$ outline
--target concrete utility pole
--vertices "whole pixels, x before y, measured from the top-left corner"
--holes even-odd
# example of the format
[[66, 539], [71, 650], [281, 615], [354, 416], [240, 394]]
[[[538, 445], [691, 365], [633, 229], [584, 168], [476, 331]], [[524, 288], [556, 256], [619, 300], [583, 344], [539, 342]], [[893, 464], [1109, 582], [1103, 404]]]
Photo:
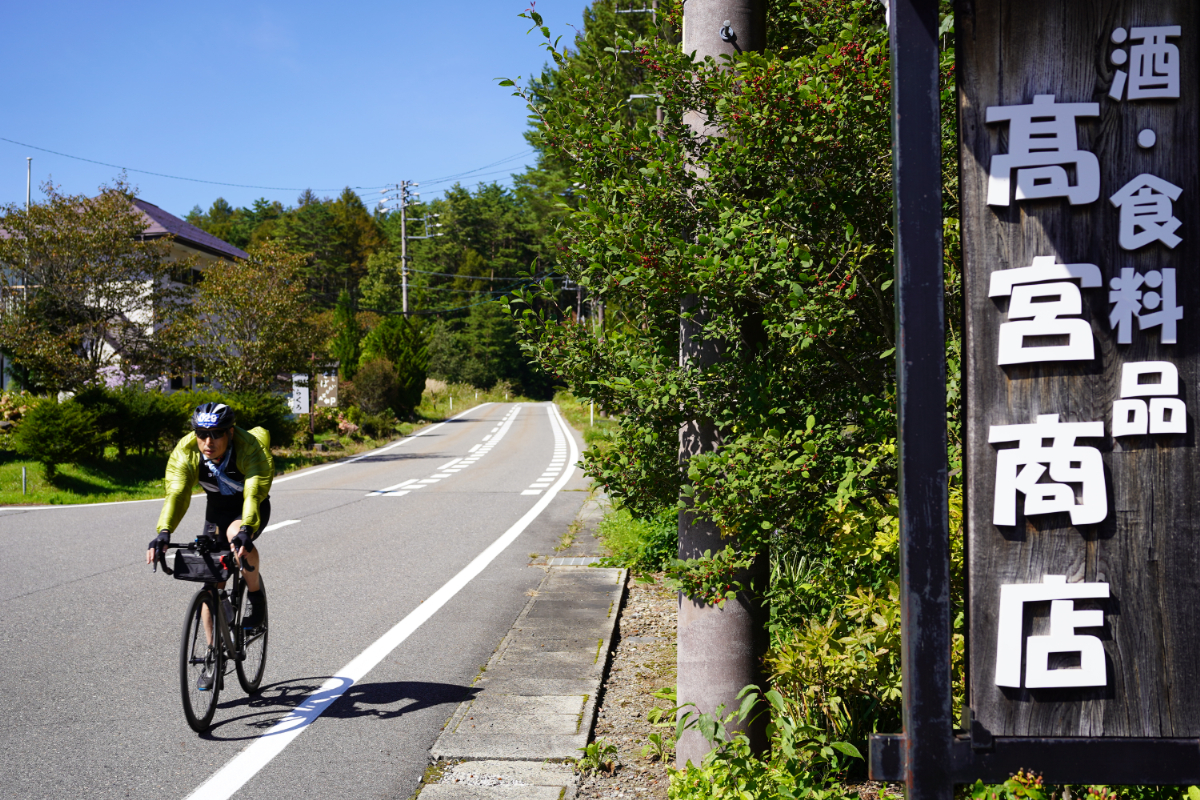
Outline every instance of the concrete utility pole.
[[408, 203], [408, 181], [401, 181], [400, 186], [400, 194], [401, 242], [401, 254], [402, 302], [402, 313], [407, 318], [409, 311], [408, 304], [407, 273], [408, 261], [407, 248], [408, 244], [406, 211]]
[[[397, 203], [401, 222], [401, 252], [402, 312], [405, 317], [409, 316], [407, 271], [410, 258], [408, 254], [408, 241], [413, 240], [428, 239], [443, 235], [439, 233], [430, 233], [429, 216], [438, 217], [438, 214], [427, 215], [423, 218], [411, 220], [415, 222], [423, 222], [425, 226], [425, 236], [410, 236], [407, 232], [407, 208], [418, 201], [420, 193], [411, 190], [415, 187], [419, 187], [419, 183], [411, 181], [403, 181], [383, 190], [381, 194], [390, 195], [379, 201], [379, 205], [382, 210], [396, 210], [386, 208], [389, 202]], [[439, 222], [432, 227], [442, 227]]]
[[[27, 216], [30, 209], [31, 203], [31, 167], [32, 157], [27, 157], [27, 179], [26, 208]], [[26, 259], [26, 269], [22, 274], [22, 296], [23, 302], [27, 305], [28, 264], [29, 259], [27, 254]]]
[[[692, 704], [701, 712], [711, 713], [724, 704], [727, 713], [739, 709], [738, 692], [748, 684], [764, 685], [760, 662], [768, 643], [763, 605], [743, 596], [726, 602], [723, 609], [679, 595], [677, 650], [679, 705]], [[682, 48], [698, 60], [760, 49], [765, 45], [765, 0], [685, 0]], [[718, 363], [723, 356], [719, 344], [698, 338], [704, 324], [711, 316], [702, 296], [688, 295], [681, 301], [681, 311], [694, 316], [680, 321], [680, 366], [703, 370]], [[684, 510], [679, 517], [679, 558], [697, 558], [707, 550], [717, 553], [730, 542], [722, 539], [714, 523]], [[679, 431], [679, 461], [684, 467], [692, 456], [720, 448], [721, 433], [711, 420], [697, 419], [686, 422]], [[676, 744], [677, 765], [682, 768], [689, 760], [698, 766], [711, 747], [699, 732], [690, 729]], [[723, 133], [698, 112], [689, 112], [684, 121], [700, 136], [719, 136]], [[765, 715], [746, 731], [757, 753], [766, 751]], [[759, 587], [769, 576], [769, 555], [764, 552], [742, 581], [752, 578]]]

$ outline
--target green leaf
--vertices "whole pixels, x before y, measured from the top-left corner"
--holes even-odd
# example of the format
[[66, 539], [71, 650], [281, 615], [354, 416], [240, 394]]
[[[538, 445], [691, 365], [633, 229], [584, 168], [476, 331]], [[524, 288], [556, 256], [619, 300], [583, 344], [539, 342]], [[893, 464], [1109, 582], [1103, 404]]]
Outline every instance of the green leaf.
[[862, 756], [858, 749], [852, 744], [844, 742], [833, 742], [830, 746], [839, 751], [849, 756], [862, 760]]

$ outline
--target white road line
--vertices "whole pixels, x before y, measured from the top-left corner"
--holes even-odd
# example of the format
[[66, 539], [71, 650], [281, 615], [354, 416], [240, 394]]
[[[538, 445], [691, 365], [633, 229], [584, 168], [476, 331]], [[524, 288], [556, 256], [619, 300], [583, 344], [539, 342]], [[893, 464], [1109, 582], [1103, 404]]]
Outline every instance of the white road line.
[[[545, 509], [572, 476], [572, 468], [510, 528], [455, 576], [386, 633], [339, 671], [291, 713], [249, 745], [190, 795], [187, 800], [227, 800], [299, 735], [343, 694], [383, 660], [505, 550]], [[548, 404], [550, 421], [557, 435], [560, 429], [567, 434], [574, 455], [575, 443], [554, 405]]]
[[408, 489], [401, 491], [394, 491], [386, 493], [384, 496], [393, 497], [401, 497], [409, 493]]
[[471, 453], [475, 452], [481, 445], [477, 443], [477, 444], [471, 447], [468, 452]]
[[456, 458], [442, 466], [438, 468], [438, 471], [442, 471], [458, 463], [463, 458]]
[[369, 497], [374, 496], [380, 496], [406, 486], [409, 484], [416, 482], [417, 479], [410, 479], [395, 485], [371, 492], [365, 495]]
[[523, 490], [521, 494], [524, 495], [536, 495], [541, 494], [542, 489], [530, 489], [528, 490]]
[[263, 529], [262, 533], [268, 532], [274, 530], [287, 526], [301, 522], [301, 520], [295, 519], [285, 520], [268, 526]]
[[445, 421], [420, 430], [389, 445], [342, 461], [278, 478], [273, 481], [273, 486], [293, 479], [305, 477], [348, 464], [356, 462], [387, 451], [411, 441], [417, 437], [429, 434], [443, 426], [452, 420], [458, 419], [491, 404], [484, 403], [473, 407]]

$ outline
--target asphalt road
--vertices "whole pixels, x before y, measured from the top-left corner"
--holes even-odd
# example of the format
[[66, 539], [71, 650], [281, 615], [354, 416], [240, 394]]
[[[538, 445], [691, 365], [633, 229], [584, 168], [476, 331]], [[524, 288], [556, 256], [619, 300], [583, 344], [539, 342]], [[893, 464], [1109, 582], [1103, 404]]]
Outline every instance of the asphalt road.
[[[184, 613], [195, 585], [151, 573], [143, 559], [160, 507], [159, 501], [29, 510], [0, 506], [0, 694], [8, 703], [0, 714], [0, 798], [170, 798], [235, 796], [239, 798], [411, 797], [437, 735], [544, 575], [528, 565], [530, 553], [549, 553], [583, 503], [585, 482], [576, 468], [556, 411], [548, 404], [488, 404], [380, 451], [276, 479], [272, 496], [272, 527], [259, 538], [272, 627], [262, 692], [248, 699], [230, 674], [210, 733], [198, 737], [183, 720], [178, 685], [178, 647]], [[173, 539], [187, 541], [201, 528], [204, 502], [198, 498]], [[524, 516], [528, 526], [512, 533]]]

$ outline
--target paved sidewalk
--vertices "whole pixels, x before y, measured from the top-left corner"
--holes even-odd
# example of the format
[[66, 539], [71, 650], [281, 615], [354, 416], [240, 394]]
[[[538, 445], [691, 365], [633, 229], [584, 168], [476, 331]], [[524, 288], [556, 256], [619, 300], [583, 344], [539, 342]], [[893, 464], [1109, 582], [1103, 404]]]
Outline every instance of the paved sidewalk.
[[[447, 770], [440, 783], [422, 786], [421, 800], [480, 800], [506, 798], [565, 800], [576, 796], [573, 768], [560, 762], [580, 757], [579, 749], [588, 743], [595, 721], [597, 698], [606, 671], [627, 578], [627, 570], [551, 565], [543, 581], [475, 683], [476, 696], [458, 706], [431, 751], [433, 760], [464, 761]], [[589, 558], [595, 553], [593, 533], [600, 501], [588, 502], [579, 516], [584, 525], [567, 558]]]

